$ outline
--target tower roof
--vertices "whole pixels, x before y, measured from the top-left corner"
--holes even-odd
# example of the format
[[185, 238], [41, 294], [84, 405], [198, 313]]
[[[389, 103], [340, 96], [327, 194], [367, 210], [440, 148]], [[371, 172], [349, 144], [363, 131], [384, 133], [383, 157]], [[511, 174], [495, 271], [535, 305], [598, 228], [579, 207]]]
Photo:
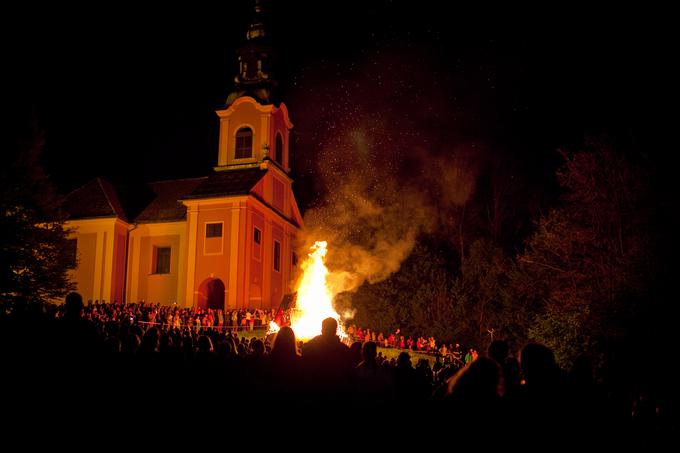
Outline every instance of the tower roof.
[[227, 106], [239, 98], [245, 96], [253, 97], [262, 104], [270, 104], [274, 102], [276, 82], [272, 77], [271, 69], [272, 63], [272, 50], [264, 24], [263, 10], [259, 0], [255, 1], [254, 15], [246, 34], [246, 44], [237, 50], [239, 69], [234, 81], [234, 90], [229, 95], [226, 101]]

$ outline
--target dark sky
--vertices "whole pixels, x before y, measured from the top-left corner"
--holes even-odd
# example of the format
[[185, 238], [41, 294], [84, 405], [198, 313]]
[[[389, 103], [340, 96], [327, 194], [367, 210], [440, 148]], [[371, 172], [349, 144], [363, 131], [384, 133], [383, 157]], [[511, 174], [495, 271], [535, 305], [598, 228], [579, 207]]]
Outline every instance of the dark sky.
[[[463, 9], [440, 2], [396, 2], [386, 1], [298, 2], [278, 0], [269, 6], [268, 25], [278, 52], [277, 75], [297, 133], [295, 145], [299, 187], [311, 191], [315, 153], [358, 111], [373, 115], [397, 111], [417, 133], [409, 134], [408, 146], [440, 147], [442, 143], [480, 142], [502, 154], [513, 156], [532, 174], [554, 165], [554, 150], [563, 146], [578, 146], [585, 136], [605, 134], [628, 147], [647, 146], [662, 131], [671, 77], [667, 69], [673, 58], [671, 32], [663, 11], [571, 9], [562, 11]], [[72, 189], [99, 175], [115, 181], [135, 179], [148, 181], [208, 174], [217, 157], [218, 122], [214, 111], [224, 103], [235, 74], [235, 50], [243, 43], [252, 8], [250, 1], [238, 0], [215, 7], [159, 6], [155, 9], [116, 5], [95, 10], [60, 5], [49, 10], [14, 12], [3, 32], [6, 77], [3, 83], [5, 116], [11, 117], [10, 136], [34, 119], [48, 134], [44, 157], [47, 170], [62, 190]], [[307, 204], [315, 197], [307, 194]]]

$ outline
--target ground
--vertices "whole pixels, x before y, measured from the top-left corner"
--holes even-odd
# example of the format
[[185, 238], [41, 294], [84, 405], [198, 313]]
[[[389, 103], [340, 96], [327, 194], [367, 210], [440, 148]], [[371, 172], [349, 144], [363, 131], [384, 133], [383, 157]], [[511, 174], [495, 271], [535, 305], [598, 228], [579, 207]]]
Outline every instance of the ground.
[[[382, 352], [383, 355], [389, 359], [393, 358], [397, 359], [399, 353], [405, 351], [410, 353], [412, 365], [415, 367], [420, 359], [425, 359], [429, 361], [431, 368], [435, 362], [435, 357], [434, 355], [399, 349], [378, 347], [378, 352]], [[263, 339], [263, 335], [262, 330], [257, 330], [249, 331], [239, 331], [239, 337], [245, 337], [249, 339], [254, 338], [258, 338]]]

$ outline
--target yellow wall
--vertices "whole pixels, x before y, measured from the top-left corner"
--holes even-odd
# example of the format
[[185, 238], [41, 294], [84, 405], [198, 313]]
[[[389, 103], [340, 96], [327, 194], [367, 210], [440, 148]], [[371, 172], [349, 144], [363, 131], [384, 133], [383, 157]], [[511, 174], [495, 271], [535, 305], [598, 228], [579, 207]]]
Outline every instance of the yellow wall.
[[[140, 224], [130, 232], [130, 239], [128, 263], [127, 302], [135, 302], [143, 300], [149, 303], [160, 303], [164, 305], [170, 305], [176, 302], [178, 306], [184, 306], [184, 283], [186, 279], [187, 257], [186, 222], [171, 222]], [[158, 247], [170, 247], [170, 274], [154, 274], [154, 250]]]
[[[267, 142], [267, 137], [262, 134], [262, 123], [267, 121], [265, 114], [259, 110], [257, 104], [247, 102], [241, 104], [226, 117], [221, 119], [220, 142], [220, 152], [218, 158], [218, 165], [230, 165], [248, 163], [253, 163], [261, 160], [262, 156], [263, 144]], [[235, 159], [235, 137], [238, 130], [244, 127], [249, 127], [253, 132], [253, 156], [249, 159]]]
[[77, 238], [77, 252], [79, 263], [77, 268], [69, 272], [70, 277], [76, 284], [77, 290], [83, 297], [84, 301], [93, 300], [112, 302], [116, 296], [116, 291], [121, 287], [122, 281], [116, 274], [116, 268], [120, 269], [120, 262], [123, 258], [119, 255], [123, 249], [120, 241], [123, 240], [127, 224], [116, 218], [103, 218], [99, 219], [86, 219], [69, 221], [65, 223], [65, 227], [71, 230], [70, 238]]
[[95, 256], [97, 233], [84, 233], [71, 235], [71, 238], [77, 239], [77, 250], [78, 264], [76, 268], [69, 271], [69, 278], [76, 283], [76, 289], [82, 296], [85, 301], [90, 300], [94, 300], [94, 280]]
[[115, 225], [114, 230], [113, 260], [111, 292], [110, 301], [124, 302], [124, 285], [126, 258], [127, 234], [128, 226], [120, 222]]

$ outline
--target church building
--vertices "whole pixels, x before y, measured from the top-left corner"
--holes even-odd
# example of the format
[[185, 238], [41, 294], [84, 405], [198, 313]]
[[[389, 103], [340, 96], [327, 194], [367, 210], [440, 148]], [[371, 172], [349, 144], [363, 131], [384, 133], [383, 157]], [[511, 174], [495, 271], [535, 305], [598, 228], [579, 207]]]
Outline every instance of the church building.
[[219, 141], [216, 166], [213, 173], [205, 177], [148, 183], [143, 192], [127, 195], [103, 179], [97, 178], [66, 196], [65, 209], [69, 216], [64, 228], [71, 229], [73, 265], [70, 276], [85, 300], [158, 303], [183, 307], [232, 308], [277, 308], [285, 294], [290, 292], [296, 265], [294, 243], [297, 231], [302, 227], [302, 218], [292, 190], [289, 147], [292, 124], [285, 104], [274, 102], [275, 81], [270, 77], [271, 52], [257, 6], [255, 19], [248, 29], [246, 43], [238, 52], [239, 72], [235, 80], [235, 90], [229, 95], [224, 108], [216, 112], [219, 118]]

